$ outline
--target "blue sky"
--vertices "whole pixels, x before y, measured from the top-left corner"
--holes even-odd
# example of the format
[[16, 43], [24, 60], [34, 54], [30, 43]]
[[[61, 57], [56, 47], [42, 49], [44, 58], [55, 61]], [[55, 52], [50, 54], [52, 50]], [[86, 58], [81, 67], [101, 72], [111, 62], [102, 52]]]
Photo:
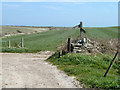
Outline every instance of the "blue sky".
[[5, 25], [16, 25], [35, 26], [57, 26], [68, 27], [72, 27], [76, 25], [81, 21], [83, 22], [83, 27], [100, 27], [117, 26], [118, 24], [118, 3], [116, 2], [78, 2], [4, 2], [2, 5], [2, 24]]

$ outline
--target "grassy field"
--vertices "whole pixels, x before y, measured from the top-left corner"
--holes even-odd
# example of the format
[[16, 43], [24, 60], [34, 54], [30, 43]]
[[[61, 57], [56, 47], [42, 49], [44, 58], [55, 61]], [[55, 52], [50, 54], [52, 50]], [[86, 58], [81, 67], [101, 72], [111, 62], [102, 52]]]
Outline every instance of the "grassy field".
[[[71, 28], [70, 30], [70, 28], [65, 30], [60, 29], [62, 30], [52, 30], [44, 32], [32, 34], [26, 35], [22, 35], [7, 37], [2, 39], [2, 45], [0, 46], [5, 48], [2, 48], [3, 52], [11, 52], [9, 51], [13, 52], [15, 51], [18, 52], [38, 52], [42, 50], [45, 51], [45, 50], [49, 50], [56, 51], [57, 49], [60, 45], [64, 45], [67, 40], [68, 37], [77, 38], [79, 35], [79, 30], [75, 30]], [[98, 39], [104, 39], [117, 38], [118, 36], [118, 28], [116, 27], [108, 27], [106, 28], [85, 28], [86, 32], [87, 32], [86, 35], [83, 35], [86, 37]], [[24, 38], [24, 45], [25, 49], [18, 49], [14, 48], [8, 49], [8, 40], [11, 40], [11, 47], [15, 47], [15, 43], [16, 44], [20, 46], [21, 37], [22, 38]]]
[[103, 28], [85, 28], [87, 32], [88, 37], [99, 39], [107, 39], [114, 38], [118, 38], [118, 27], [105, 27]]
[[108, 89], [112, 88], [110, 89], [120, 88], [120, 69], [118, 61], [118, 58], [116, 61], [113, 65], [113, 66], [107, 76], [108, 77], [103, 77], [113, 57], [114, 56], [106, 55], [99, 55], [93, 56], [95, 55], [89, 55], [91, 56], [80, 54], [70, 53], [63, 56], [59, 58], [58, 59], [58, 55], [56, 52], [56, 54], [49, 58], [47, 61], [49, 61], [55, 65], [60, 69], [64, 71], [69, 75], [71, 76], [75, 76], [77, 80], [81, 82], [83, 85], [84, 83], [84, 87], [95, 88], [101, 88]]
[[2, 27], [2, 33], [0, 33], [0, 36], [3, 36], [8, 34], [12, 34], [25, 33], [25, 34], [30, 33], [34, 33], [43, 31], [47, 31], [51, 30], [56, 29], [58, 30], [62, 28], [63, 29], [65, 28], [63, 27], [56, 27], [58, 28], [54, 27], [42, 27], [38, 26], [40, 27], [35, 26], [0, 26], [1, 27]]
[[[87, 56], [88, 55], [70, 53], [65, 55], [60, 58], [56, 58], [58, 57], [58, 54], [53, 55], [52, 57], [47, 60], [49, 61], [55, 65], [57, 65], [58, 68], [64, 71], [69, 75], [77, 76], [76, 77], [76, 79], [82, 83], [86, 84], [84, 86], [84, 87], [101, 88], [120, 88], [120, 68], [118, 64], [118, 60], [117, 59], [115, 63], [105, 79], [103, 76], [110, 63], [111, 59], [112, 61], [113, 56], [107, 55], [101, 55], [93, 56], [95, 55]], [[74, 38], [78, 38], [79, 36], [79, 29], [75, 30], [71, 28], [67, 28], [67, 29], [56, 30], [52, 30], [44, 32], [38, 33], [21, 35], [8, 37], [2, 38], [2, 44], [0, 45], [2, 50], [2, 52], [36, 52], [49, 50], [50, 51], [57, 51], [58, 49], [58, 47], [63, 46], [66, 42], [68, 37]], [[87, 33], [82, 35], [84, 35], [86, 37], [98, 40], [117, 39], [118, 37], [118, 28], [116, 27], [106, 27], [104, 28], [83, 28], [85, 29]], [[21, 38], [24, 38], [24, 47], [26, 48], [16, 48], [14, 47], [18, 47], [21, 45], [20, 40], [21, 42]], [[8, 40], [11, 40], [11, 47], [13, 48], [8, 49]], [[7, 28], [9, 28], [8, 26]], [[29, 30], [28, 31], [29, 33]]]
[[10, 39], [11, 41], [11, 46], [14, 47], [15, 45], [16, 42], [18, 44], [20, 41], [22, 36], [23, 39], [24, 37], [24, 46], [29, 49], [28, 52], [37, 52], [43, 50], [43, 51], [47, 50], [51, 50], [53, 51], [57, 49], [57, 47], [66, 42], [66, 39], [69, 37], [71, 37], [78, 34], [76, 33], [79, 31], [71, 30], [54, 30], [50, 31], [39, 33], [29, 35], [25, 35], [13, 36], [8, 38], [4, 38], [1, 40], [6, 41], [7, 41], [7, 42], [5, 44], [3, 41], [2, 47], [6, 47], [8, 46], [8, 42], [7, 44], [8, 41]]
[[2, 32], [3, 36], [5, 34], [10, 34], [17, 33], [17, 30], [19, 30], [24, 33], [36, 31], [34, 29], [36, 28], [28, 27], [23, 27], [11, 26], [2, 26]]

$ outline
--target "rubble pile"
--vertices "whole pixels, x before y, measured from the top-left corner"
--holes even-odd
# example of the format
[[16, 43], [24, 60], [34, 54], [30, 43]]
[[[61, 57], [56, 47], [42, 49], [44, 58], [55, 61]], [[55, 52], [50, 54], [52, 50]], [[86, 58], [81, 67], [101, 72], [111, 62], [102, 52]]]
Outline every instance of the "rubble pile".
[[87, 38], [83, 38], [83, 39], [76, 41], [78, 42], [71, 43], [71, 44], [73, 48], [73, 52], [76, 53], [102, 53], [103, 49], [104, 51], [104, 46], [102, 46], [98, 43]]

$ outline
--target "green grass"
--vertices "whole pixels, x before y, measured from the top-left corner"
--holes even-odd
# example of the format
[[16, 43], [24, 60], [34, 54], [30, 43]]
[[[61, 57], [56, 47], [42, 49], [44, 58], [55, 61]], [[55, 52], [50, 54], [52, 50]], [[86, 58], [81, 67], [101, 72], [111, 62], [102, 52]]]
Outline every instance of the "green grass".
[[87, 32], [87, 36], [92, 38], [99, 39], [105, 39], [118, 38], [118, 27], [106, 27], [102, 28], [85, 28], [86, 32]]
[[[24, 52], [38, 52], [42, 50], [43, 51], [47, 50], [56, 51], [59, 46], [64, 45], [67, 40], [68, 37], [77, 38], [79, 35], [79, 30], [70, 29], [70, 28], [67, 30], [53, 30], [39, 33], [26, 35], [12, 36], [8, 38], [3, 38], [2, 41], [6, 41], [7, 42], [3, 42], [1, 46], [0, 44], [1, 47], [8, 47], [8, 41], [10, 38], [11, 42], [11, 46], [14, 47], [15, 47], [15, 43], [20, 46], [20, 42], [21, 38], [24, 38], [24, 44], [25, 48], [29, 48], [27, 49], [29, 50]], [[86, 32], [87, 32], [86, 35], [84, 33], [85, 38], [86, 37], [97, 39], [104, 39], [117, 38], [118, 36], [118, 28], [116, 27], [109, 27], [105, 28], [85, 28]], [[3, 50], [3, 52], [6, 52], [6, 50]]]
[[11, 42], [11, 46], [14, 47], [16, 42], [17, 44], [21, 45], [20, 44], [21, 37], [24, 38], [24, 47], [28, 48], [29, 49], [28, 52], [38, 52], [42, 50], [43, 51], [47, 50], [51, 50], [53, 51], [57, 50], [58, 46], [59, 46], [65, 43], [68, 37], [75, 37], [76, 34], [77, 36], [78, 31], [76, 30], [77, 31], [73, 30], [54, 30], [50, 31], [39, 33], [28, 35], [13, 36], [8, 38], [4, 38], [1, 40], [5, 41], [7, 41], [2, 43], [2, 47], [8, 47], [8, 41], [10, 38]]
[[28, 52], [28, 49], [26, 48], [12, 48], [2, 47], [4, 48], [0, 48], [0, 51], [8, 52], [13, 53], [21, 53]]
[[96, 57], [93, 55], [89, 56], [81, 54], [70, 53], [65, 55], [60, 58], [57, 58], [58, 56], [57, 52], [56, 54], [49, 58], [47, 61], [49, 61], [55, 65], [60, 69], [64, 71], [69, 75], [72, 76], [76, 76], [76, 79], [82, 83], [86, 84], [84, 86], [84, 87], [95, 88], [104, 88], [109, 89], [120, 88], [120, 71], [118, 71], [120, 68], [118, 64], [118, 58], [116, 61], [108, 74], [106, 78], [103, 77], [113, 57], [114, 56], [102, 55], [97, 55]]

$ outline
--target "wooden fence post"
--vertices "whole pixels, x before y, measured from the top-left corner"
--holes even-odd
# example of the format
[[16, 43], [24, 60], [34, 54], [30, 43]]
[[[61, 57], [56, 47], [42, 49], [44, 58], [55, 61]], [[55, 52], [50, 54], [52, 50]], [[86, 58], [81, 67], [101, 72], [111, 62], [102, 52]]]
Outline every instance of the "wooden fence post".
[[24, 45], [23, 38], [21, 38], [21, 46], [23, 49]]
[[71, 41], [70, 43], [70, 38], [68, 38], [67, 49], [68, 54], [71, 50], [71, 43], [70, 45]]
[[74, 47], [72, 43], [71, 46], [71, 52], [73, 52]]
[[10, 39], [8, 42], [8, 47], [10, 48], [11, 47], [10, 44]]
[[105, 78], [107, 75], [107, 74], [112, 66], [112, 65], [114, 62], [118, 54], [118, 50], [115, 55], [108, 68], [104, 75]]
[[82, 22], [80, 22], [80, 30], [82, 27]]
[[82, 22], [80, 22], [80, 39], [82, 35], [82, 33], [81, 28], [82, 30]]
[[59, 59], [61, 55], [59, 51], [58, 53], [58, 57]]

